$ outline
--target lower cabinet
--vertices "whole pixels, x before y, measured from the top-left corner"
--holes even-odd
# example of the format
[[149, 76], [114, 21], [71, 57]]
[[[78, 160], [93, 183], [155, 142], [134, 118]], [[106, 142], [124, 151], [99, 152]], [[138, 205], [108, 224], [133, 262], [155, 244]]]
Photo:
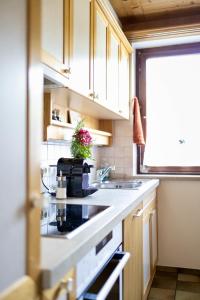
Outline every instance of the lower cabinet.
[[42, 291], [42, 295], [41, 299], [44, 300], [75, 300], [75, 272], [73, 268], [72, 270], [67, 273], [65, 277], [52, 288], [50, 289], [46, 289]]
[[131, 256], [125, 267], [124, 272], [124, 300], [141, 300], [142, 290], [142, 250], [141, 252], [142, 246], [142, 202], [137, 208], [132, 211], [124, 221], [124, 250], [130, 252]]
[[24, 276], [16, 282], [6, 290], [2, 293], [0, 293], [0, 299], [3, 300], [39, 300], [38, 297], [38, 293], [37, 286], [33, 279], [29, 276]]
[[154, 192], [150, 194], [148, 198], [143, 201], [143, 256], [143, 299], [147, 299], [147, 298], [153, 278], [156, 270], [157, 258], [157, 218], [156, 197], [156, 193]]
[[156, 268], [157, 260], [157, 220], [156, 197], [156, 191], [154, 191], [144, 198], [140, 205], [137, 206], [128, 216], [124, 221], [124, 250], [130, 252], [131, 256], [124, 271], [124, 300], [142, 300], [147, 298]]

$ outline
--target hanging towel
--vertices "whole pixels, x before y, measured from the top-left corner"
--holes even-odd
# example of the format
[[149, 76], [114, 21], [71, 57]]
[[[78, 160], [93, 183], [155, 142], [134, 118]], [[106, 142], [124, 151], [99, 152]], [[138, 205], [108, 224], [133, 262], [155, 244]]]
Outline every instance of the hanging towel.
[[143, 132], [141, 117], [140, 111], [139, 102], [137, 98], [138, 97], [134, 97], [133, 102], [133, 117], [134, 115], [133, 122], [133, 142], [139, 145], [144, 145], [145, 143]]

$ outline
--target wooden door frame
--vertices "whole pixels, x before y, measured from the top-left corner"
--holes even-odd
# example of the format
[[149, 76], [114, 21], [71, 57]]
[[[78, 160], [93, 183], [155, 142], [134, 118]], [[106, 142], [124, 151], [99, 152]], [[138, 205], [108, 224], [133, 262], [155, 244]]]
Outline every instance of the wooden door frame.
[[41, 14], [40, 1], [29, 0], [27, 8], [27, 23], [28, 27], [27, 36], [27, 47], [28, 51], [27, 64], [27, 199], [26, 204], [27, 226], [27, 230], [26, 239], [27, 243], [26, 248], [26, 274], [30, 276], [39, 286], [40, 280], [40, 207], [36, 204], [40, 199], [40, 150], [42, 138], [42, 112], [43, 108], [42, 103], [43, 83], [42, 70], [40, 60], [40, 52], [41, 48], [40, 37], [40, 18]]

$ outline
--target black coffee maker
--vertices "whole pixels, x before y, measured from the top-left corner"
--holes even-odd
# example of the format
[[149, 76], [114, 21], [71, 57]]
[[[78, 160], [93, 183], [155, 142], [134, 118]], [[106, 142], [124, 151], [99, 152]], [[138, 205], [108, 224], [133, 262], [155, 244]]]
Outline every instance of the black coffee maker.
[[66, 176], [67, 184], [67, 196], [72, 197], [85, 197], [92, 194], [97, 191], [97, 189], [89, 186], [89, 178], [90, 168], [94, 166], [88, 164], [83, 160], [85, 159], [64, 158], [60, 158], [57, 163], [57, 177], [60, 173], [61, 170], [63, 174], [61, 175]]

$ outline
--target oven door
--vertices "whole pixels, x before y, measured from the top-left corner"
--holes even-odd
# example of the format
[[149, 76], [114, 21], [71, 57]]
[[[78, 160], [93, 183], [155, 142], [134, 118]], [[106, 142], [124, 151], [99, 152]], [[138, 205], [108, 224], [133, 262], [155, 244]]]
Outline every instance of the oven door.
[[122, 300], [122, 273], [123, 269], [127, 262], [130, 256], [130, 254], [126, 252], [119, 252], [117, 251], [112, 258], [100, 272], [93, 283], [90, 286], [87, 290], [79, 299], [88, 300]]

